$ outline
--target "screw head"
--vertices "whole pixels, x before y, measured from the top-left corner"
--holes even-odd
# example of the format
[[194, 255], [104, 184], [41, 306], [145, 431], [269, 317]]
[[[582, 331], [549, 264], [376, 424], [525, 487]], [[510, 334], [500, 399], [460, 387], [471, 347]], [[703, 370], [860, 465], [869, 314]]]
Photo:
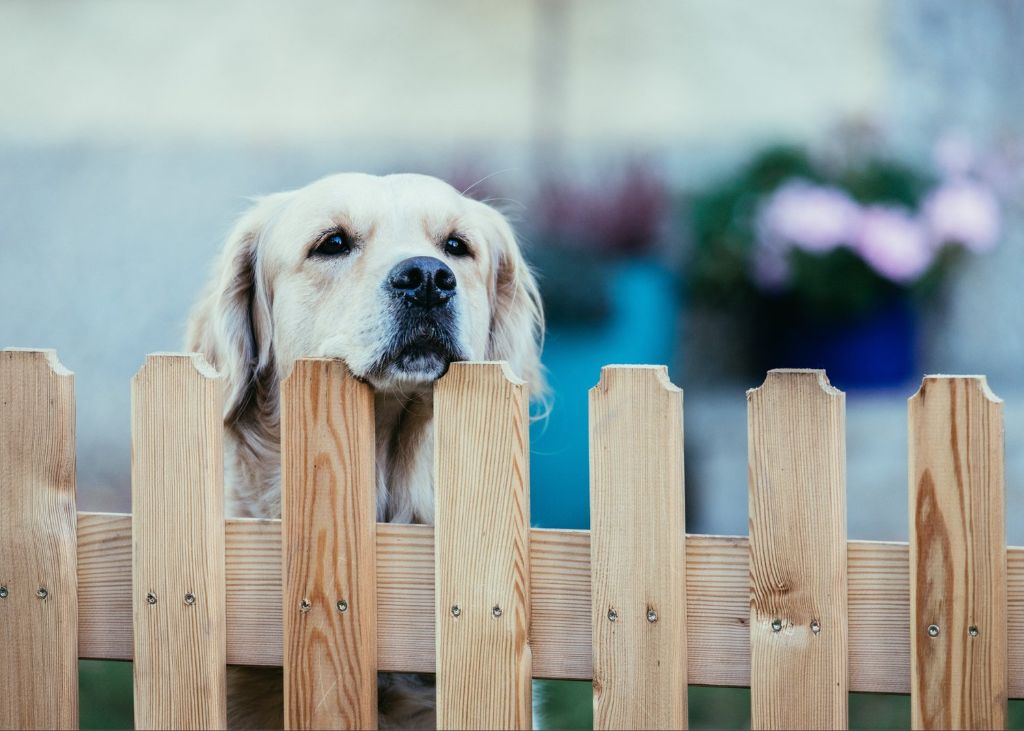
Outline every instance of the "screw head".
[[809, 626], [813, 634], [818, 634], [821, 630], [820, 622], [816, 619], [812, 619]]
[[783, 626], [782, 620], [777, 618], [772, 620], [771, 627], [772, 631], [776, 633], [780, 632]]
[[302, 598], [299, 607], [300, 611], [304, 613], [310, 611], [312, 605], [308, 598]]
[[503, 611], [500, 606], [496, 605], [492, 609], [492, 616], [495, 618], [499, 618], [503, 615]]
[[44, 587], [40, 587], [37, 589], [36, 596], [41, 600], [45, 600], [48, 596], [48, 590]]
[[462, 612], [460, 605], [452, 605], [450, 609], [451, 615], [456, 618], [460, 616]]
[[5, 586], [0, 586], [0, 599], [6, 599], [9, 595], [9, 591], [7, 587]]
[[977, 637], [979, 634], [979, 630], [977, 626], [971, 625], [968, 629], [968, 634], [972, 637]]
[[183, 599], [186, 606], [190, 606], [194, 605], [196, 601], [196, 595], [192, 592], [186, 592]]
[[613, 622], [617, 621], [618, 617], [617, 611], [613, 608], [609, 608], [607, 615], [609, 621]]
[[652, 624], [657, 622], [658, 618], [657, 612], [652, 608], [648, 608], [646, 616], [648, 622]]
[[343, 599], [337, 600], [336, 606], [338, 611], [344, 613], [348, 611], [349, 606], [347, 600]]
[[155, 605], [158, 600], [156, 593], [152, 592], [148, 592], [145, 598], [147, 603], [151, 605]]
[[939, 626], [935, 624], [930, 624], [927, 629], [928, 635], [931, 637], [937, 637], [940, 632]]

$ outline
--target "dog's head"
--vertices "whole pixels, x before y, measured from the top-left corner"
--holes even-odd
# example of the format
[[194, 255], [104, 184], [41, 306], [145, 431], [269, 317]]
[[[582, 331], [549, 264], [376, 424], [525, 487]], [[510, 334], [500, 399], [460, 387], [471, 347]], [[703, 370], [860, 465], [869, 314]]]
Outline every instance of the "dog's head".
[[544, 387], [539, 358], [543, 321], [537, 286], [504, 216], [485, 204], [465, 197], [439, 179], [418, 175], [378, 176], [343, 174], [324, 178], [304, 188], [261, 198], [241, 219], [227, 241], [213, 283], [194, 312], [189, 329], [189, 347], [206, 355], [228, 378], [227, 419], [237, 418], [260, 390], [289, 372], [295, 360], [304, 356], [341, 357], [355, 375], [368, 381], [380, 392], [406, 393], [429, 385], [444, 374], [452, 360], [506, 360], [536, 395]]

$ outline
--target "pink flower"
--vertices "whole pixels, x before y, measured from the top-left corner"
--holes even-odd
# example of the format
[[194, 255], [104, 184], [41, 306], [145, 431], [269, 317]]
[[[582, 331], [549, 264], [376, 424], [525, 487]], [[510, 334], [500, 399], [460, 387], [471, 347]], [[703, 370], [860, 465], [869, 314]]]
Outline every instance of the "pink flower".
[[947, 182], [930, 193], [923, 206], [924, 217], [935, 246], [958, 243], [976, 254], [990, 250], [997, 244], [1000, 234], [1000, 209], [995, 196], [989, 188], [975, 181], [965, 178]]
[[860, 230], [854, 247], [857, 253], [874, 269], [881, 275], [899, 284], [909, 284], [922, 275], [932, 263], [935, 251], [924, 226], [905, 209], [891, 206], [875, 205], [863, 208]]
[[754, 249], [752, 274], [755, 282], [760, 289], [771, 292], [781, 292], [789, 282], [791, 275], [791, 269], [788, 259], [788, 251], [784, 246], [769, 241], [761, 243]]
[[791, 245], [812, 253], [824, 253], [851, 242], [856, 232], [859, 215], [859, 206], [843, 191], [833, 187], [816, 185], [804, 180], [794, 180], [786, 183], [775, 191], [760, 211], [756, 225], [761, 240]]
[[976, 165], [978, 161], [977, 153], [969, 137], [961, 131], [951, 131], [944, 134], [936, 143], [933, 150], [933, 158], [936, 165], [944, 176], [955, 177], [968, 174]]

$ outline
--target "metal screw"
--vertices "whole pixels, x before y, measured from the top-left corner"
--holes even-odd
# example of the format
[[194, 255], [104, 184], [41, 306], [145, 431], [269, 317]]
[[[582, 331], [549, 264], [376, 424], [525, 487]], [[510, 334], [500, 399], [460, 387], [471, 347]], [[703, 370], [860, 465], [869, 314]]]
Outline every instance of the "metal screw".
[[301, 612], [307, 612], [311, 610], [312, 604], [307, 598], [303, 598], [300, 602], [299, 608]]
[[812, 633], [816, 634], [820, 633], [821, 629], [820, 624], [817, 619], [812, 619], [809, 625]]
[[195, 605], [196, 600], [196, 595], [192, 592], [187, 592], [184, 596], [184, 603], [189, 606]]
[[656, 611], [652, 608], [648, 608], [647, 615], [647, 621], [652, 624], [658, 621], [658, 617]]
[[48, 596], [48, 591], [45, 587], [41, 587], [36, 591], [36, 596], [41, 600], [45, 600]]
[[9, 593], [8, 588], [5, 586], [0, 586], [0, 599], [5, 599], [8, 597]]
[[347, 612], [349, 607], [348, 602], [344, 599], [340, 599], [336, 604], [338, 611], [343, 613]]
[[771, 625], [772, 631], [776, 633], [780, 632], [783, 626], [783, 622], [777, 618], [772, 620]]
[[607, 615], [609, 621], [613, 622], [617, 621], [618, 617], [617, 611], [613, 608], [609, 608]]
[[146, 596], [146, 602], [151, 605], [155, 605], [158, 600], [157, 595], [153, 592], [148, 592]]
[[452, 616], [457, 618], [461, 615], [462, 611], [459, 605], [452, 605], [450, 611]]
[[972, 637], [977, 637], [979, 634], [978, 626], [972, 625], [968, 627], [968, 634]]
[[931, 637], [935, 637], [939, 635], [940, 631], [939, 625], [934, 624], [930, 624], [927, 629], [928, 635]]
[[498, 618], [502, 616], [502, 610], [500, 606], [496, 605], [492, 609], [492, 615], [494, 618]]

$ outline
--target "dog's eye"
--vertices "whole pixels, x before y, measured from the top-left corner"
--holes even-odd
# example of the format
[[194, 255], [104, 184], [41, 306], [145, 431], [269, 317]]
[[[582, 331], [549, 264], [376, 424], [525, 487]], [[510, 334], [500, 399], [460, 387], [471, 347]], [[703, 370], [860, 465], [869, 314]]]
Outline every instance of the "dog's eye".
[[321, 242], [312, 250], [311, 255], [328, 257], [339, 256], [344, 256], [350, 254], [353, 247], [351, 242], [344, 232], [337, 231], [330, 234], [321, 240]]
[[467, 243], [460, 237], [456, 235], [452, 235], [447, 238], [444, 246], [445, 252], [454, 257], [464, 257], [472, 254]]

